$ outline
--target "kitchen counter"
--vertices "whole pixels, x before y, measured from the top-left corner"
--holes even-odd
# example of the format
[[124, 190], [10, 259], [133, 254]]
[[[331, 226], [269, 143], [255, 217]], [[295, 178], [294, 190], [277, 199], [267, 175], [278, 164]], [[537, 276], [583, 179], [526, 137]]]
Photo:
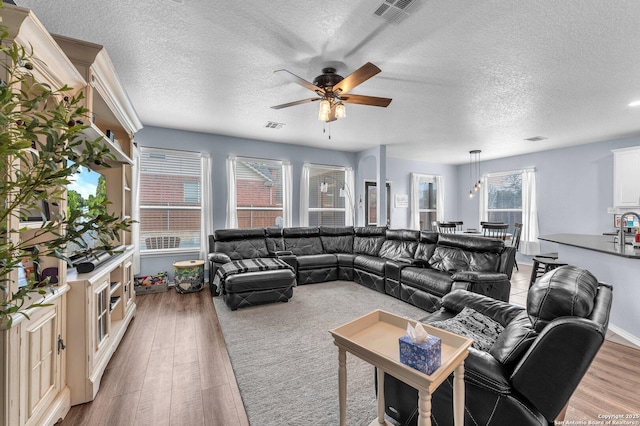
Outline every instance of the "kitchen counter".
[[613, 285], [613, 299], [609, 327], [613, 331], [636, 345], [640, 346], [640, 311], [638, 303], [640, 299], [640, 287], [638, 279], [640, 275], [640, 249], [635, 249], [627, 243], [621, 253], [619, 244], [613, 242], [614, 236], [609, 235], [556, 234], [538, 237], [543, 241], [556, 243], [560, 261], [586, 269], [592, 273], [599, 281]]
[[636, 259], [640, 259], [640, 248], [635, 248], [630, 244], [625, 244], [623, 252], [620, 249], [620, 244], [614, 242], [614, 235], [597, 235], [575, 234], [553, 234], [538, 237], [540, 240], [591, 250], [608, 254], [618, 256]]

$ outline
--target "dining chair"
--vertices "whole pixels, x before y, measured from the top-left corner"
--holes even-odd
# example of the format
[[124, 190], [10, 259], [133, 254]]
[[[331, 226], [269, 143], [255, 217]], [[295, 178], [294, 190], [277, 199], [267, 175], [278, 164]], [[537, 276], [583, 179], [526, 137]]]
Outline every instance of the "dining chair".
[[457, 227], [456, 223], [450, 222], [437, 222], [437, 226], [439, 234], [440, 233], [455, 233], [457, 228]]
[[488, 237], [501, 239], [506, 240], [507, 234], [507, 230], [509, 225], [504, 223], [486, 223], [486, 222], [482, 224], [483, 236]]
[[[514, 230], [511, 241], [511, 244], [515, 249], [516, 254], [519, 248], [523, 224], [521, 223], [515, 223], [514, 226]], [[515, 265], [517, 271], [519, 271], [517, 261], [518, 260], [514, 261], [514, 267]]]
[[460, 232], [463, 231], [463, 221], [450, 221], [447, 223], [451, 223], [456, 225], [456, 231]]

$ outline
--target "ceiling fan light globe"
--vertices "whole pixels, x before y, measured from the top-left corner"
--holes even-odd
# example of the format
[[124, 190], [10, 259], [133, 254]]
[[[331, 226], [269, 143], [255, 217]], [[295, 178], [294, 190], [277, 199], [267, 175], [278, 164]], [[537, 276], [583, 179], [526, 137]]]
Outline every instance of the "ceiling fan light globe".
[[346, 116], [346, 109], [344, 105], [345, 104], [339, 103], [336, 105], [335, 114], [336, 118], [345, 118]]

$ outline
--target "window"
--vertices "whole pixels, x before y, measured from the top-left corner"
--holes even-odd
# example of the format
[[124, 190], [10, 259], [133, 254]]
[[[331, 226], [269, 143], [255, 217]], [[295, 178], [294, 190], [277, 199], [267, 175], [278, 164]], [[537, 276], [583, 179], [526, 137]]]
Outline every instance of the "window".
[[282, 227], [284, 214], [283, 207], [283, 165], [281, 161], [247, 158], [237, 158], [235, 162], [235, 183], [237, 224], [238, 228], [270, 227], [275, 226]]
[[353, 224], [353, 197], [352, 186], [350, 184], [349, 170], [343, 167], [337, 167], [313, 165], [308, 165], [308, 188], [309, 201], [308, 206], [308, 226], [344, 226], [347, 224]]
[[491, 222], [501, 222], [509, 224], [509, 232], [513, 232], [515, 223], [523, 223], [522, 171], [490, 174], [486, 175], [487, 195], [487, 220]]
[[173, 249], [200, 249], [201, 245], [202, 185], [202, 154], [191, 152], [145, 148], [143, 147], [140, 154], [140, 248], [142, 252]]
[[442, 177], [437, 175], [425, 175], [416, 173], [412, 173], [411, 192], [412, 190], [412, 228], [422, 230], [434, 230], [432, 227], [433, 222], [440, 220], [443, 215], [443, 192]]

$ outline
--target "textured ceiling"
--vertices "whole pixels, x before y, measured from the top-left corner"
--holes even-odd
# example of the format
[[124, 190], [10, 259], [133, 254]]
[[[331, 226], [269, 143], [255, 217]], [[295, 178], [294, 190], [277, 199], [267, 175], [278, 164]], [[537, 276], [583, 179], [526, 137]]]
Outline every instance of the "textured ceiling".
[[[553, 0], [537, 1], [417, 0], [411, 14], [399, 23], [388, 23], [373, 14], [382, 1], [297, 0], [226, 2], [206, 0], [73, 0], [57, 1], [15, 0], [18, 5], [32, 9], [49, 31], [105, 45], [144, 125], [167, 127], [279, 142], [354, 151], [386, 144], [388, 156], [454, 164], [468, 162], [470, 149], [482, 149], [482, 160], [640, 134], [640, 108], [630, 108], [627, 103], [640, 99], [640, 2], [636, 0]], [[283, 68], [312, 82], [326, 65], [333, 65], [344, 77], [368, 61], [382, 68], [381, 73], [354, 89], [351, 93], [394, 98], [389, 108], [347, 104], [347, 117], [330, 125], [330, 141], [317, 118], [317, 102], [274, 111], [270, 106], [314, 96], [311, 92], [272, 73]], [[279, 130], [264, 127], [268, 120], [286, 124]], [[542, 135], [549, 139], [534, 143], [523, 139]]]

